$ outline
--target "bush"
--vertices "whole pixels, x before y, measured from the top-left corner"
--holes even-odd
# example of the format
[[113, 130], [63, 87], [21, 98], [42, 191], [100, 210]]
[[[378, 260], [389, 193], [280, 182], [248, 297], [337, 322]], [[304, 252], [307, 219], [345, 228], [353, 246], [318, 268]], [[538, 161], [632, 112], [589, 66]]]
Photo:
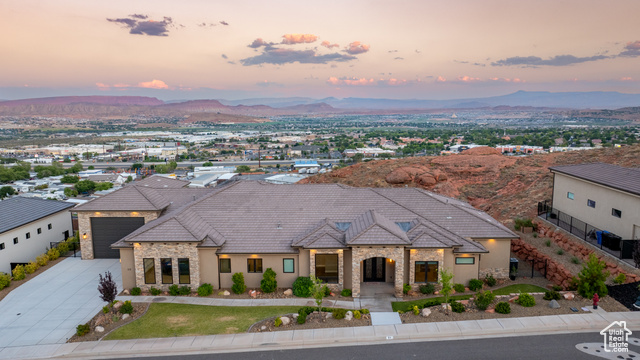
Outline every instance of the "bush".
[[160, 290], [162, 289], [158, 289], [154, 287], [151, 287], [150, 289], [150, 293], [152, 296], [156, 296], [160, 295], [162, 291]]
[[331, 295], [331, 291], [329, 287], [325, 285], [325, 286], [322, 287], [322, 289], [324, 297], [327, 297]]
[[302, 316], [304, 315], [299, 314], [299, 316], [297, 318], [297, 323], [300, 324], [305, 324], [306, 320], [306, 315]]
[[27, 274], [31, 274], [35, 272], [39, 267], [37, 263], [33, 261], [31, 262], [30, 262], [26, 265], [25, 266], [25, 270]]
[[492, 287], [496, 285], [497, 281], [492, 275], [488, 274], [485, 277], [485, 281], [489, 287]]
[[334, 318], [337, 319], [344, 319], [345, 316], [347, 311], [346, 309], [339, 308], [335, 308], [332, 312]]
[[263, 275], [263, 279], [261, 281], [260, 289], [261, 289], [263, 293], [273, 293], [277, 288], [276, 273], [271, 269], [273, 268], [267, 268]]
[[370, 312], [369, 310], [365, 308], [366, 309], [362, 309], [359, 311], [363, 314], [369, 314]]
[[280, 327], [282, 325], [282, 321], [281, 317], [277, 317], [274, 322], [274, 326], [276, 327]]
[[496, 304], [495, 311], [501, 314], [508, 314], [511, 312], [510, 305], [508, 302], [498, 302], [500, 303]]
[[141, 292], [141, 288], [137, 287], [133, 287], [130, 292], [132, 296], [137, 296], [141, 295], [142, 291]]
[[70, 246], [68, 242], [64, 241], [58, 244], [56, 248], [57, 248], [60, 254], [61, 255], [62, 255], [68, 252], [70, 248]]
[[11, 282], [11, 276], [8, 274], [1, 272], [0, 273], [0, 290], [2, 290], [4, 288], [9, 286]]
[[298, 277], [294, 282], [292, 286], [293, 294], [298, 297], [307, 297], [311, 296], [312, 289], [313, 283], [309, 277]]
[[621, 285], [619, 284], [624, 284], [626, 280], [626, 275], [623, 273], [621, 273], [613, 279], [613, 282], [616, 284]]
[[41, 267], [46, 266], [48, 262], [48, 256], [45, 254], [39, 255], [36, 259], [37, 264]]
[[530, 227], [534, 228], [535, 231], [536, 227], [533, 223], [532, 220], [533, 219], [523, 219], [518, 218], [514, 219], [514, 226], [515, 230], [519, 231], [523, 227]]
[[17, 265], [12, 271], [14, 281], [15, 279], [16, 281], [25, 279], [26, 275], [24, 266], [22, 265]]
[[408, 294], [408, 293], [411, 289], [411, 285], [409, 284], [404, 284], [403, 287], [403, 292], [404, 294]]
[[563, 290], [562, 286], [557, 285], [553, 285], [552, 288], [553, 291], [561, 291]]
[[186, 286], [181, 286], [178, 290], [178, 294], [183, 296], [190, 295], [191, 293], [191, 287], [184, 285]]
[[454, 286], [453, 287], [456, 292], [461, 293], [465, 291], [465, 286], [462, 284], [454, 284]]
[[516, 301], [516, 303], [517, 303], [524, 307], [532, 307], [536, 305], [535, 298], [531, 295], [527, 293], [521, 293]]
[[415, 315], [419, 315], [420, 313], [420, 308], [416, 305], [414, 305], [412, 309], [412, 310], [414, 314]]
[[543, 298], [545, 300], [559, 300], [561, 299], [561, 295], [556, 291], [552, 290], [550, 291], [546, 291]]
[[60, 257], [60, 251], [56, 248], [52, 248], [48, 250], [46, 254], [49, 261], [51, 261], [55, 260]]
[[468, 286], [471, 291], [477, 291], [481, 289], [482, 289], [483, 285], [483, 281], [482, 281], [478, 279], [471, 279]]
[[203, 283], [205, 284], [200, 285], [197, 290], [198, 296], [204, 297], [213, 294], [213, 290], [214, 290], [212, 285], [208, 283]]
[[479, 310], [486, 310], [491, 303], [492, 303], [495, 298], [495, 294], [493, 294], [493, 292], [486, 290], [488, 291], [480, 291], [476, 294], [474, 302], [475, 302], [476, 306]]
[[178, 285], [174, 284], [170, 286], [169, 285], [168, 291], [171, 296], [175, 296], [179, 295], [179, 289]]
[[99, 283], [98, 290], [100, 294], [100, 298], [105, 302], [112, 303], [117, 295], [117, 287], [115, 282], [112, 278], [110, 271], [106, 271], [104, 277], [99, 273]]
[[452, 311], [457, 313], [461, 313], [465, 312], [465, 308], [463, 304], [459, 302], [455, 301], [452, 301], [450, 304]]
[[353, 311], [353, 317], [356, 319], [361, 319], [363, 313], [365, 313], [364, 311], [367, 311], [368, 314], [368, 310], [364, 309], [363, 308], [362, 312], [357, 310]]
[[130, 300], [128, 300], [124, 302], [124, 304], [120, 307], [119, 312], [122, 314], [131, 314], [133, 311], [133, 306]]
[[578, 293], [584, 298], [589, 299], [593, 298], [594, 293], [598, 294], [600, 298], [604, 297], [608, 295], [608, 290], [605, 284], [606, 279], [609, 275], [609, 271], [605, 271], [606, 267], [606, 263], [598, 259], [594, 253], [590, 254], [589, 259], [583, 266], [583, 268], [578, 275], [577, 288]]
[[233, 284], [232, 287], [232, 291], [236, 294], [243, 294], [246, 290], [246, 286], [244, 281], [244, 277], [243, 273], [234, 273], [232, 277]]
[[350, 289], [343, 289], [341, 292], [341, 296], [346, 297], [350, 297], [352, 294], [352, 290]]
[[425, 285], [421, 285], [419, 288], [420, 292], [423, 294], [433, 294], [435, 291], [435, 286], [432, 284], [427, 284]]
[[90, 326], [87, 322], [87, 324], [81, 324], [77, 326], [76, 331], [77, 336], [81, 337], [90, 332]]
[[449, 297], [451, 293], [452, 287], [452, 281], [454, 276], [452, 272], [447, 269], [443, 269], [441, 272], [440, 277], [440, 281], [441, 289], [440, 294], [442, 294], [444, 298], [444, 302], [447, 303], [449, 302]]
[[110, 307], [109, 305], [105, 305], [107, 306], [103, 306], [102, 311], [105, 314], [109, 313], [111, 308]]

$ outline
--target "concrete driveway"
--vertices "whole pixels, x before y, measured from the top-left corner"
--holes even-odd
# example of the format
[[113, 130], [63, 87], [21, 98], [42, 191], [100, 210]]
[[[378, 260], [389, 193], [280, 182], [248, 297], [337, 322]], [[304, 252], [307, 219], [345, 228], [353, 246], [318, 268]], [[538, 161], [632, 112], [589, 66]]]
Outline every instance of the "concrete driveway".
[[74, 334], [77, 325], [88, 322], [105, 304], [99, 297], [98, 287], [99, 275], [109, 270], [118, 286], [118, 291], [122, 291], [121, 270], [119, 259], [82, 260], [78, 258], [67, 258], [14, 290], [0, 302], [0, 348], [29, 345], [56, 344], [64, 343]]

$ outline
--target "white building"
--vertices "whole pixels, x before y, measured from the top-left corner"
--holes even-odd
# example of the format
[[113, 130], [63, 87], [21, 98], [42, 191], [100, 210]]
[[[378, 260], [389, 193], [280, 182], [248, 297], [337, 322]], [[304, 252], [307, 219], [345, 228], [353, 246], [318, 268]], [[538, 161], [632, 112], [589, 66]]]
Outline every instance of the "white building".
[[73, 234], [70, 208], [74, 208], [74, 204], [52, 200], [46, 200], [34, 198], [15, 197], [0, 202], [0, 251], [0, 272], [11, 273], [12, 264], [27, 263], [34, 260], [39, 255], [47, 251], [51, 242], [63, 241]]

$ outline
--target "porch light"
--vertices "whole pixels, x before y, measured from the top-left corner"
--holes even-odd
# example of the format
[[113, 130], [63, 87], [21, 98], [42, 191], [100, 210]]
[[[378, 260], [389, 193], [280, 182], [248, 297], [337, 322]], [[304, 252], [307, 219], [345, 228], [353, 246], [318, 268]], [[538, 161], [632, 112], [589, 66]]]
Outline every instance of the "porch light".
[[87, 238], [87, 234], [85, 233], [84, 232], [82, 236], [84, 240], [85, 239]]

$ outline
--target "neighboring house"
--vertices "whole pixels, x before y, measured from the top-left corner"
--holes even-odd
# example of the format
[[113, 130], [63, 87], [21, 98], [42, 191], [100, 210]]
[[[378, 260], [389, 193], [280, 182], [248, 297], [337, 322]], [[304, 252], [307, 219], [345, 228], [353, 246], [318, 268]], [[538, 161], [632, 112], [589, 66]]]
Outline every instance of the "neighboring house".
[[172, 284], [183, 284], [196, 288], [203, 283], [210, 283], [216, 288], [231, 288], [233, 273], [243, 272], [247, 287], [259, 288], [263, 270], [271, 267], [277, 274], [279, 287], [290, 287], [297, 277], [314, 275], [322, 279], [334, 290], [352, 288], [354, 296], [359, 297], [361, 282], [385, 282], [394, 284], [396, 295], [401, 297], [403, 284], [408, 283], [415, 287], [428, 282], [436, 283], [443, 268], [453, 270], [455, 282], [465, 284], [471, 279], [491, 274], [498, 279], [508, 277], [511, 239], [519, 237], [485, 213], [463, 202], [414, 188], [354, 188], [338, 184], [320, 185], [277, 185], [253, 181], [238, 181], [211, 189], [188, 189], [185, 182], [154, 176], [77, 207], [83, 260], [101, 257], [121, 257], [124, 288], [140, 287], [146, 290], [152, 286], [165, 289]]
[[62, 241], [72, 235], [72, 222], [71, 215], [68, 210], [74, 207], [74, 204], [52, 200], [45, 200], [36, 198], [15, 197], [0, 202], [0, 250], [0, 272], [10, 273], [15, 264], [27, 263], [34, 260], [39, 255], [47, 251], [50, 246], [50, 242]]
[[556, 209], [602, 230], [608, 231], [626, 239], [640, 239], [640, 168], [626, 168], [614, 165], [601, 163], [573, 165], [551, 167], [550, 170], [554, 175], [552, 206]]

